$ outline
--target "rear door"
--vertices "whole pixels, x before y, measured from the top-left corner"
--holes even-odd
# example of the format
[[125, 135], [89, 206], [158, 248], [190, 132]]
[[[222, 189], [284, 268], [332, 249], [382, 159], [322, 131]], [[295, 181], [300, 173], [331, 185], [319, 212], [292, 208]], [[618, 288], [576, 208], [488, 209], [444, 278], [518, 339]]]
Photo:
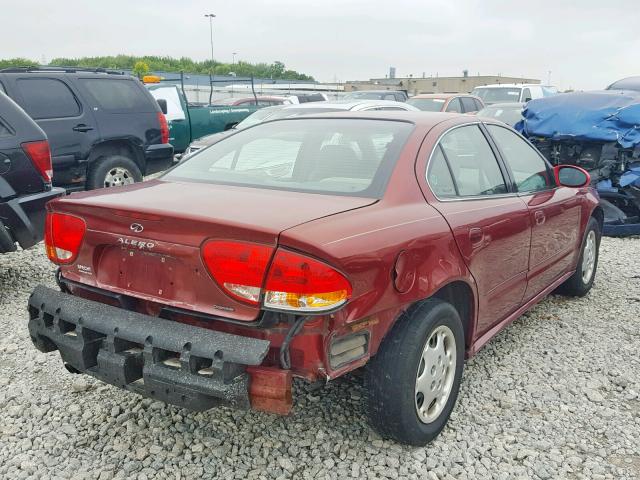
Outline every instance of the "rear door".
[[531, 247], [530, 251], [528, 281], [525, 300], [531, 299], [572, 267], [577, 244], [580, 240], [580, 224], [582, 204], [578, 196], [578, 189], [557, 186], [551, 167], [538, 151], [513, 130], [502, 126], [490, 124], [487, 128], [498, 148], [510, 172], [519, 195], [528, 207], [532, 228]]
[[477, 284], [479, 296], [478, 315], [478, 332], [482, 334], [519, 307], [525, 292], [531, 230], [528, 209], [517, 195], [509, 190], [506, 172], [498, 160], [480, 125], [476, 123], [455, 127], [443, 134], [432, 153], [427, 169], [427, 182], [436, 199], [432, 204], [444, 217], [450, 226], [459, 250]]
[[76, 165], [78, 161], [86, 159], [93, 144], [99, 136], [98, 130], [93, 114], [90, 109], [85, 107], [68, 79], [50, 77], [37, 74], [22, 75], [14, 80], [14, 99], [36, 122], [46, 133], [50, 143], [54, 173], [53, 180], [56, 185], [56, 171], [66, 167]]

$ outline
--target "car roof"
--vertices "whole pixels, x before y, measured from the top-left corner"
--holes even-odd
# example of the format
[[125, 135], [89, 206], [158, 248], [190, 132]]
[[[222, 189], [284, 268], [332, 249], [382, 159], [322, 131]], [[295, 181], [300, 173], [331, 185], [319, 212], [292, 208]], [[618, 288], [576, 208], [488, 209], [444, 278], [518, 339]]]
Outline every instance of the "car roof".
[[330, 108], [336, 110], [342, 110], [349, 111], [361, 107], [363, 108], [369, 106], [373, 107], [378, 106], [401, 106], [404, 108], [408, 107], [406, 103], [389, 100], [380, 100], [364, 99], [360, 100], [354, 99], [348, 99], [346, 100], [338, 100], [306, 103], [280, 106], [283, 110], [294, 110], [299, 109], [303, 110], [312, 109], [317, 109], [321, 110]]
[[477, 88], [517, 88], [536, 87], [540, 87], [543, 85], [539, 84], [524, 83], [520, 84], [510, 83], [507, 83], [503, 84], [498, 84], [486, 85], [474, 87], [474, 89]]
[[433, 112], [418, 111], [342, 111], [309, 113], [301, 116], [280, 118], [270, 121], [288, 121], [297, 119], [320, 118], [372, 119], [379, 120], [402, 121], [413, 123], [424, 128], [430, 128], [440, 123], [457, 118], [466, 120], [470, 123], [477, 122], [476, 117], [465, 114], [457, 113]]
[[409, 98], [412, 99], [427, 99], [431, 98], [440, 99], [446, 99], [458, 96], [471, 96], [470, 94], [462, 93], [432, 93], [428, 94], [419, 94]]
[[404, 91], [400, 90], [386, 90], [380, 89], [382, 90], [355, 90], [348, 92], [344, 92], [347, 93], [405, 93]]
[[526, 104], [522, 102], [502, 102], [500, 103], [494, 103], [486, 106], [485, 108], [521, 108]]
[[640, 91], [640, 76], [630, 76], [632, 77], [627, 77], [616, 81], [611, 84], [607, 87], [607, 90], [631, 90]]

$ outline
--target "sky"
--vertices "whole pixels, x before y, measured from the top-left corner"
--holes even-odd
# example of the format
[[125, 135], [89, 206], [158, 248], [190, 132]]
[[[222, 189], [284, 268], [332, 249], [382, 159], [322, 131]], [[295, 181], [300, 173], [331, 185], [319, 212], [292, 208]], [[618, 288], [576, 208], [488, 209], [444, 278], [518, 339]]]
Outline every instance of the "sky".
[[204, 13], [213, 13], [214, 57], [220, 61], [231, 62], [234, 51], [237, 59], [252, 62], [282, 61], [289, 68], [311, 75], [323, 82], [358, 80], [384, 77], [390, 66], [396, 67], [396, 76], [459, 76], [465, 68], [471, 74], [518, 76], [547, 80], [562, 89], [597, 89], [625, 76], [640, 75], [639, 0], [554, 0], [519, 1], [505, 0], [327, 0], [323, 1], [279, 0], [262, 1], [252, 0], [21, 0], [0, 0], [3, 40], [0, 47], [0, 58], [24, 57], [39, 61], [53, 58], [125, 54], [138, 55], [185, 56], [200, 60], [210, 58], [209, 25]]

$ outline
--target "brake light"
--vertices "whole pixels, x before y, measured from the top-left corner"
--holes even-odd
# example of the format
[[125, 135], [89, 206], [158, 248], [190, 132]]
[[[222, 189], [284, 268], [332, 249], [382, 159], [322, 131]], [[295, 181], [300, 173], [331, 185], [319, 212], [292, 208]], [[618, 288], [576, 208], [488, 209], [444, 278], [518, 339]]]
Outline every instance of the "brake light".
[[41, 141], [27, 142], [21, 144], [22, 148], [34, 165], [46, 183], [50, 183], [52, 180], [53, 171], [52, 170], [52, 163], [49, 143], [46, 139]]
[[328, 265], [306, 256], [299, 254], [278, 249], [270, 267], [265, 287], [264, 306], [268, 308], [309, 313], [331, 310], [344, 304], [351, 297], [352, 287], [348, 280], [340, 273]]
[[169, 143], [169, 130], [167, 121], [165, 115], [161, 112], [157, 112], [158, 119], [160, 124], [161, 142], [163, 144]]
[[[272, 247], [247, 242], [211, 240], [202, 245], [202, 257], [213, 278], [227, 294], [235, 299], [253, 306], [259, 306], [262, 298], [264, 307], [271, 309], [309, 313], [332, 310], [344, 304], [351, 297], [352, 287], [348, 280], [340, 273], [324, 263], [301, 254], [278, 249], [274, 257]], [[272, 256], [271, 266], [267, 269]]]
[[272, 247], [245, 242], [211, 240], [204, 244], [202, 251], [203, 259], [214, 280], [232, 297], [243, 302], [256, 306], [259, 304], [262, 285], [267, 266], [273, 251]]
[[83, 219], [71, 215], [54, 212], [48, 212], [45, 221], [45, 246], [48, 258], [53, 262], [57, 264], [69, 264], [76, 260], [86, 229], [86, 225]]

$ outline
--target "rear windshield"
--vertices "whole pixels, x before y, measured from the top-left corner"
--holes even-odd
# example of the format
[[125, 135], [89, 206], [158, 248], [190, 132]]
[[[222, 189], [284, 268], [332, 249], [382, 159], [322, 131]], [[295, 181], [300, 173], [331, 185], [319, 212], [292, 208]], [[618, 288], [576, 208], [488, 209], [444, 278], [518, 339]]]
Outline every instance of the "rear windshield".
[[423, 111], [427, 111], [438, 112], [442, 111], [444, 105], [446, 101], [445, 99], [433, 98], [425, 98], [421, 99], [415, 98], [410, 99], [405, 102]]
[[521, 88], [512, 88], [507, 87], [503, 88], [477, 88], [472, 91], [472, 95], [474, 95], [481, 98], [485, 104], [487, 103], [510, 102], [515, 102], [519, 101], [521, 90]]
[[319, 119], [308, 118], [283, 120], [261, 124], [238, 132], [197, 153], [164, 175], [163, 179], [178, 180], [306, 192], [379, 198], [383, 193], [400, 152], [413, 128], [411, 123], [386, 120], [352, 119]]

